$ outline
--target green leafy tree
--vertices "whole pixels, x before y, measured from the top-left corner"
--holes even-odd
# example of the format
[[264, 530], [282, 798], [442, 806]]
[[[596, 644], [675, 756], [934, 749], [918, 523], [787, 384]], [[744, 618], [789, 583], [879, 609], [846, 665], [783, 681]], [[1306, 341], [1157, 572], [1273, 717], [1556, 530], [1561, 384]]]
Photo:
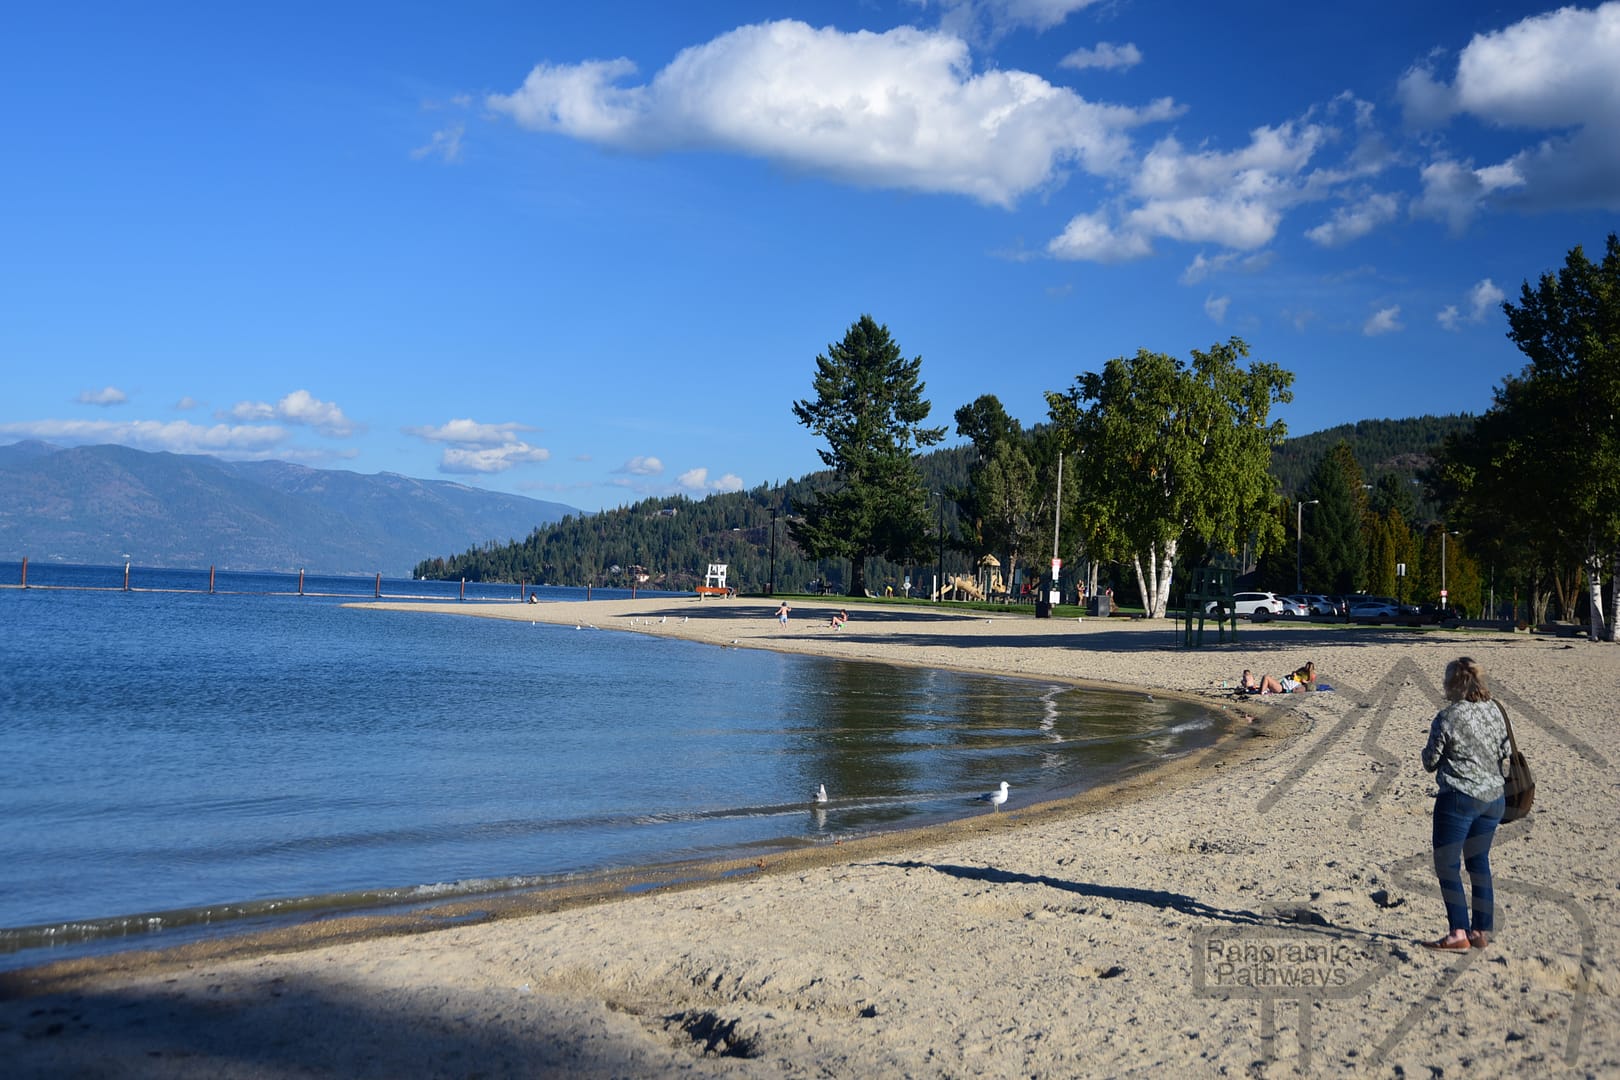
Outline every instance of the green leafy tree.
[[1342, 441], [1323, 456], [1307, 484], [1307, 495], [1318, 503], [1309, 508], [1310, 520], [1304, 534], [1304, 576], [1307, 588], [1342, 594], [1360, 591], [1366, 580], [1367, 551], [1363, 528], [1365, 499], [1359, 466], [1348, 445]]
[[1201, 538], [1206, 548], [1234, 551], [1244, 539], [1259, 534], [1262, 547], [1282, 540], [1276, 529], [1269, 466], [1271, 450], [1287, 433], [1283, 422], [1270, 420], [1271, 405], [1290, 401], [1293, 376], [1274, 364], [1255, 362], [1245, 369], [1238, 364], [1250, 351], [1241, 339], [1233, 338], [1206, 351], [1193, 350], [1191, 365], [1167, 355], [1140, 350], [1134, 357], [1109, 360], [1101, 373], [1082, 373], [1068, 392], [1046, 394], [1053, 421], [1077, 450], [1076, 475], [1084, 489], [1082, 519], [1089, 549], [1103, 557], [1132, 560], [1147, 614], [1163, 618], [1167, 610], [1177, 552], [1188, 534]]
[[[1586, 575], [1591, 636], [1614, 641], [1616, 619], [1605, 619], [1601, 584], [1604, 567], [1620, 577], [1620, 407], [1620, 238], [1610, 233], [1601, 262], [1591, 262], [1579, 245], [1570, 251], [1561, 270], [1522, 286], [1519, 304], [1504, 302], [1509, 337], [1530, 361], [1519, 375], [1502, 380], [1490, 408], [1470, 431], [1447, 441], [1436, 485], [1453, 501], [1449, 521], [1461, 526], [1472, 550], [1513, 574], [1529, 574], [1537, 586], [1550, 579], [1561, 596], [1572, 591], [1562, 568], [1580, 566]], [[1564, 597], [1566, 617], [1573, 599]]]
[[930, 518], [927, 489], [920, 480], [916, 450], [941, 440], [945, 429], [922, 427], [931, 409], [919, 377], [921, 357], [907, 361], [885, 327], [863, 314], [841, 341], [816, 358], [815, 398], [796, 401], [792, 410], [798, 421], [828, 443], [819, 456], [834, 473], [834, 486], [795, 503], [799, 515], [789, 523], [794, 540], [814, 558], [849, 558], [851, 567], [848, 595], [859, 596], [866, 592], [867, 559], [879, 555], [902, 562], [916, 558], [928, 550]]

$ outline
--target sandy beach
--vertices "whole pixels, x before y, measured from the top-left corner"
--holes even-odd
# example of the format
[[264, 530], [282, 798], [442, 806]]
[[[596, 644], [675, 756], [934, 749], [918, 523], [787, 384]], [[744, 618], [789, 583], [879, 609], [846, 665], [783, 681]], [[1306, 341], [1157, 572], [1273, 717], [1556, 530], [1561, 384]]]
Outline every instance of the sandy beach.
[[[110, 1077], [637, 1077], [1592, 1076], [1620, 1076], [1620, 865], [1612, 838], [1620, 819], [1620, 647], [1523, 633], [1283, 625], [1243, 626], [1236, 642], [1185, 649], [1178, 623], [1122, 619], [1048, 620], [911, 605], [856, 606], [842, 631], [826, 626], [841, 600], [796, 604], [785, 628], [766, 600], [659, 599], [558, 604], [366, 604], [365, 618], [416, 618], [429, 611], [674, 636], [728, 648], [762, 648], [1188, 695], [1234, 713], [1233, 735], [1205, 755], [1057, 806], [1019, 800], [946, 828], [827, 846], [660, 888], [456, 906], [403, 916], [343, 920], [259, 937], [52, 965], [0, 976], [0, 1046], [8, 1075]], [[1536, 811], [1496, 834], [1497, 935], [1490, 948], [1449, 956], [1419, 947], [1446, 930], [1428, 853], [1433, 782], [1418, 763], [1446, 662], [1462, 654], [1480, 660], [1539, 777]], [[1238, 700], [1221, 687], [1245, 667], [1280, 676], [1310, 659], [1333, 691]]]

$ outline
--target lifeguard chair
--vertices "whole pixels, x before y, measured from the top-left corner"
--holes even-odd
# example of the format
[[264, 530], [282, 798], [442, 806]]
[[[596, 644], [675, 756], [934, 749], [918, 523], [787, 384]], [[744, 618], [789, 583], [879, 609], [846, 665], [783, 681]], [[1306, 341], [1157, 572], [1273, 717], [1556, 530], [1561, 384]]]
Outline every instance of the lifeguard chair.
[[735, 590], [727, 586], [726, 579], [728, 564], [708, 564], [704, 584], [697, 587], [696, 591], [700, 600], [706, 596], [716, 596], [727, 598], [734, 596]]

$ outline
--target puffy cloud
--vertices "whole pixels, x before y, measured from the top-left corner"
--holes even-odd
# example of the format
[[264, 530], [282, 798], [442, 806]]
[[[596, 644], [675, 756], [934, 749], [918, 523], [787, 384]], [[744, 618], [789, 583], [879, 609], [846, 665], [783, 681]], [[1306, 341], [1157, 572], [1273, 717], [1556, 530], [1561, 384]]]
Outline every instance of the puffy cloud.
[[1505, 299], [1505, 294], [1489, 277], [1477, 283], [1469, 292], [1470, 320], [1474, 322], [1482, 322], [1488, 313], [1498, 308]]
[[1048, 252], [1059, 258], [1094, 261], [1106, 263], [1121, 262], [1151, 254], [1151, 245], [1147, 237], [1137, 232], [1121, 232], [1110, 225], [1103, 213], [1078, 215], [1070, 220], [1063, 233], [1048, 243]]
[[1230, 303], [1230, 296], [1215, 297], [1212, 293], [1204, 303], [1204, 312], [1217, 324], [1223, 323]]
[[340, 407], [335, 404], [316, 399], [305, 390], [300, 389], [285, 396], [273, 405], [261, 402], [239, 401], [226, 415], [237, 420], [254, 423], [275, 420], [310, 427], [329, 437], [344, 438], [355, 434], [359, 427], [344, 415]]
[[190, 411], [200, 407], [202, 403], [188, 395], [180, 398], [173, 407], [179, 411]]
[[495, 424], [479, 422], [470, 418], [458, 418], [436, 426], [406, 427], [404, 432], [429, 442], [450, 444], [442, 453], [439, 468], [441, 472], [453, 474], [489, 474], [503, 472], [522, 464], [546, 462], [551, 455], [548, 449], [532, 446], [518, 437], [518, 433], [533, 431], [533, 427], [513, 422]]
[[1484, 205], [1488, 197], [1495, 192], [1522, 186], [1526, 181], [1511, 164], [1476, 169], [1472, 165], [1442, 158], [1427, 165], [1420, 172], [1424, 192], [1412, 203], [1412, 214], [1446, 221], [1453, 232], [1461, 232]]
[[1362, 332], [1367, 336], [1376, 336], [1399, 331], [1404, 328], [1399, 319], [1401, 310], [1399, 304], [1376, 311], [1364, 324]]
[[1075, 50], [1059, 61], [1059, 66], [1080, 70], [1095, 68], [1110, 70], [1126, 70], [1142, 62], [1142, 55], [1138, 47], [1131, 43], [1119, 45], [1102, 41], [1092, 48]]
[[127, 399], [127, 394], [118, 388], [109, 385], [99, 390], [92, 390], [83, 391], [77, 395], [76, 402], [83, 404], [87, 404], [105, 407], [124, 403]]
[[1487, 277], [1476, 283], [1469, 291], [1467, 300], [1469, 311], [1465, 318], [1456, 305], [1447, 305], [1437, 313], [1436, 319], [1443, 328], [1454, 331], [1460, 329], [1462, 322], [1480, 323], [1503, 302], [1506, 294]]
[[441, 456], [440, 471], [453, 474], [492, 474], [506, 471], [520, 464], [543, 462], [549, 459], [549, 451], [543, 448], [534, 447], [522, 442], [513, 442], [505, 445], [490, 447], [447, 447]]
[[1174, 137], [1161, 140], [1143, 158], [1130, 186], [1136, 205], [1123, 211], [1117, 225], [1111, 225], [1103, 212], [1078, 215], [1047, 247], [1053, 256], [1109, 262], [1150, 254], [1153, 238], [1212, 243], [1246, 252], [1263, 247], [1275, 237], [1283, 212], [1302, 201], [1323, 197], [1323, 179], [1306, 172], [1307, 165], [1332, 133], [1321, 125], [1290, 123], [1252, 130], [1249, 145], [1231, 153], [1211, 150], [1187, 152]]
[[615, 471], [636, 476], [653, 476], [662, 474], [665, 467], [659, 458], [651, 456], [636, 456], [627, 461]]
[[728, 473], [713, 481], [708, 480], [708, 469], [701, 467], [688, 470], [677, 477], [676, 484], [680, 488], [694, 492], [735, 492], [743, 489], [743, 480], [734, 474]]
[[1620, 209], [1620, 78], [1616, 77], [1616, 57], [1620, 55], [1620, 2], [1611, 1], [1590, 9], [1569, 7], [1527, 18], [1502, 30], [1475, 36], [1459, 56], [1455, 79], [1449, 86], [1438, 81], [1428, 69], [1414, 69], [1401, 80], [1400, 94], [1409, 122], [1431, 128], [1458, 114], [1467, 114], [1493, 126], [1547, 132], [1547, 138], [1486, 169], [1450, 165], [1448, 173], [1424, 176], [1428, 211], [1458, 227], [1495, 192], [1506, 205], [1533, 210], [1597, 208]]
[[35, 421], [0, 424], [0, 435], [39, 439], [65, 445], [119, 444], [139, 449], [180, 453], [208, 453], [226, 456], [249, 456], [261, 453], [285, 441], [289, 433], [279, 426], [218, 424], [205, 426], [183, 421], [131, 421], [127, 422], [56, 420]]
[[[681, 52], [647, 83], [629, 83], [636, 67], [627, 59], [536, 66], [512, 94], [490, 94], [487, 105], [526, 127], [641, 152], [714, 148], [747, 154], [859, 184], [969, 196], [989, 204], [1009, 206], [1030, 190], [1054, 183], [1073, 164], [1098, 175], [1113, 174], [1130, 155], [1126, 128], [1175, 115], [1178, 107], [1164, 99], [1141, 109], [1096, 104], [1028, 72], [993, 69], [974, 74], [966, 41], [950, 34], [903, 27], [880, 33], [816, 29], [796, 20], [744, 26]], [[993, 5], [1026, 19], [1078, 6], [1054, 2]]]
[[1306, 231], [1307, 238], [1324, 247], [1332, 247], [1347, 243], [1395, 220], [1399, 213], [1400, 199], [1395, 194], [1369, 194], [1358, 204], [1338, 207], [1328, 221]]
[[456, 444], [466, 448], [506, 446], [517, 442], [516, 433], [535, 431], [532, 427], [517, 423], [488, 424], [478, 422], [469, 418], [455, 419], [437, 427], [409, 427], [404, 429], [405, 433], [433, 442]]

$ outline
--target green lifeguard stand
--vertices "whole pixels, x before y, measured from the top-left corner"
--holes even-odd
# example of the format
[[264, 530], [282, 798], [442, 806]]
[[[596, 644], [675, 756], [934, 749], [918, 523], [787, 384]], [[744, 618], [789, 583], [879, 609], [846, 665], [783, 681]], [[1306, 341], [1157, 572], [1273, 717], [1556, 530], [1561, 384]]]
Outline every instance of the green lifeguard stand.
[[[1210, 620], [1216, 623], [1217, 643], [1226, 643], [1230, 634], [1231, 640], [1236, 641], [1237, 620], [1235, 615], [1234, 588], [1234, 572], [1231, 568], [1202, 567], [1194, 569], [1192, 584], [1186, 595], [1186, 608], [1184, 622], [1184, 645], [1190, 648], [1199, 647], [1204, 643], [1205, 623]], [[1213, 601], [1219, 605], [1213, 614], [1206, 610]]]

